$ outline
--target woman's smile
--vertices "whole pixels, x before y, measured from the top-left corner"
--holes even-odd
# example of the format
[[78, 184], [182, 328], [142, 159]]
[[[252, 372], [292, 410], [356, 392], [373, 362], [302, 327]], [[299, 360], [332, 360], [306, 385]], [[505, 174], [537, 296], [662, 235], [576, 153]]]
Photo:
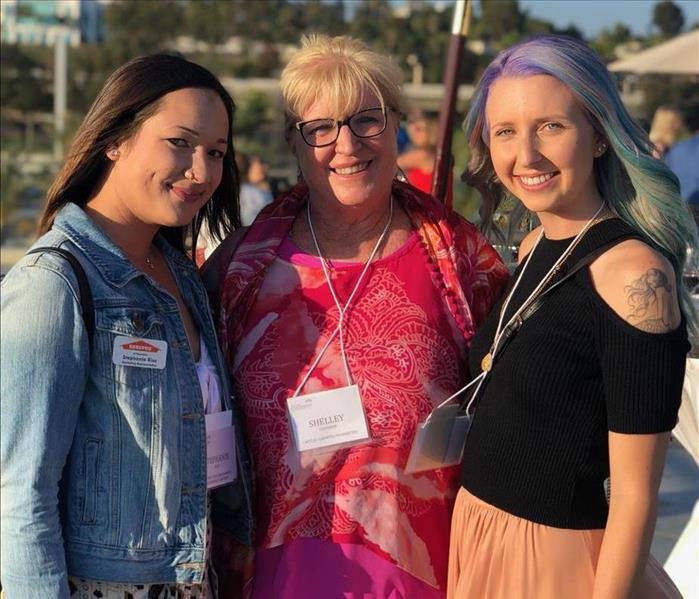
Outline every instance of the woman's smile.
[[372, 163], [372, 159], [367, 161], [357, 162], [351, 165], [343, 166], [339, 166], [329, 167], [330, 171], [337, 175], [344, 176], [351, 176], [366, 171]]
[[519, 182], [520, 186], [526, 190], [534, 192], [536, 191], [547, 190], [556, 184], [556, 179], [560, 173], [557, 171], [547, 173], [526, 175], [515, 175], [515, 177]]

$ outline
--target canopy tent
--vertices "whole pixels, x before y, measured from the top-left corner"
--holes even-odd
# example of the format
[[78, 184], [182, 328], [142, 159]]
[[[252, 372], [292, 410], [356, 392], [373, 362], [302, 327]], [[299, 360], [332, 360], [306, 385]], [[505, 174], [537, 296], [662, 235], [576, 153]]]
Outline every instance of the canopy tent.
[[685, 75], [699, 75], [699, 29], [679, 35], [665, 42], [612, 63], [608, 65], [609, 70], [623, 73], [650, 74]]

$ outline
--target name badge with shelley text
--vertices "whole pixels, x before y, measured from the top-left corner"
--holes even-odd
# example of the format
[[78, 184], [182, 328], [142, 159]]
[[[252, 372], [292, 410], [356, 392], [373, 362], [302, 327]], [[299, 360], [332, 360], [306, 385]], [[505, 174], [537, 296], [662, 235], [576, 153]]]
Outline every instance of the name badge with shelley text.
[[149, 339], [124, 336], [117, 336], [114, 340], [113, 346], [112, 361], [116, 365], [164, 370], [166, 363], [168, 346], [167, 342], [160, 340]]
[[207, 450], [207, 489], [213, 489], [231, 483], [237, 478], [237, 465], [236, 454], [235, 431], [232, 421], [232, 410], [224, 411], [205, 415]]
[[288, 408], [290, 416], [290, 424], [298, 452], [343, 444], [353, 444], [369, 439], [369, 432], [357, 384], [345, 387], [295, 397], [288, 399]]

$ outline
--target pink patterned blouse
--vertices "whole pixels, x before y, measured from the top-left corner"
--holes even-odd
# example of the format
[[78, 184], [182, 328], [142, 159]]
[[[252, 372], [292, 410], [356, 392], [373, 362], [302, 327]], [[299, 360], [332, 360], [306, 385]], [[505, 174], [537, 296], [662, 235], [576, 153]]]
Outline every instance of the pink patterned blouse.
[[[235, 360], [237, 366], [233, 374], [241, 394], [251, 452], [256, 461], [258, 539], [260, 547], [273, 547], [301, 537], [363, 544], [432, 585], [441, 587], [446, 579], [449, 524], [457, 483], [458, 467], [411, 476], [403, 472], [417, 425], [434, 407], [453, 393], [466, 378], [466, 345], [431, 281], [429, 260], [415, 233], [399, 251], [371, 265], [346, 320], [345, 337], [346, 354], [352, 376], [359, 387], [372, 441], [349, 448], [299, 454], [290, 432], [286, 401], [292, 395], [318, 353], [337, 326], [338, 312], [325, 280], [319, 259], [300, 253], [287, 238], [267, 274], [252, 309]], [[302, 389], [303, 394], [347, 386], [338, 340], [334, 341]], [[339, 300], [344, 306], [364, 265], [335, 262], [331, 277]]]
[[[458, 483], [458, 466], [408, 475], [404, 470], [418, 423], [437, 405], [467, 381], [466, 350], [475, 326], [485, 315], [507, 280], [507, 272], [495, 253], [471, 225], [457, 217], [457, 232], [445, 222], [433, 223], [423, 209], [409, 204], [416, 198], [427, 204], [427, 196], [401, 187], [396, 194], [418, 226], [401, 249], [371, 264], [344, 322], [346, 356], [354, 382], [358, 384], [370, 433], [370, 440], [348, 448], [298, 453], [289, 426], [287, 402], [303, 379], [319, 351], [336, 328], [339, 315], [317, 258], [300, 252], [286, 235], [276, 242], [254, 225], [227, 270], [221, 316], [228, 362], [241, 399], [256, 481], [256, 545], [261, 558], [267, 550], [307, 539], [361, 547], [393, 567], [410, 574], [418, 586], [441, 593], [446, 587], [450, 518]], [[337, 337], [303, 386], [302, 394], [348, 385]], [[330, 276], [339, 299], [344, 305], [364, 265], [333, 261]], [[283, 204], [270, 206], [259, 218], [274, 232], [282, 230], [277, 219], [285, 212]], [[470, 256], [463, 247], [445, 247], [442, 232], [471, 247]]]

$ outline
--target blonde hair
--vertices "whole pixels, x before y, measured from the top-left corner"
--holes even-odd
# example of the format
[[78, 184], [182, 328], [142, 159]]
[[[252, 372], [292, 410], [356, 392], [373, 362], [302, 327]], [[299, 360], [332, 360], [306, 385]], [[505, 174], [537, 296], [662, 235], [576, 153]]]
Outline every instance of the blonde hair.
[[338, 119], [356, 112], [362, 102], [364, 93], [368, 90], [377, 97], [382, 107], [386, 106], [400, 112], [404, 109], [401, 91], [403, 76], [399, 67], [390, 57], [374, 52], [362, 41], [346, 36], [331, 37], [324, 35], [315, 34], [302, 37], [301, 47], [294, 55], [281, 74], [281, 89], [286, 111], [287, 125], [300, 120], [308, 108], [320, 97], [326, 99], [333, 108], [333, 113], [326, 116]]
[[655, 112], [653, 117], [649, 135], [651, 142], [662, 151], [666, 150], [675, 143], [685, 128], [682, 117], [678, 110], [669, 106], [659, 106]]

